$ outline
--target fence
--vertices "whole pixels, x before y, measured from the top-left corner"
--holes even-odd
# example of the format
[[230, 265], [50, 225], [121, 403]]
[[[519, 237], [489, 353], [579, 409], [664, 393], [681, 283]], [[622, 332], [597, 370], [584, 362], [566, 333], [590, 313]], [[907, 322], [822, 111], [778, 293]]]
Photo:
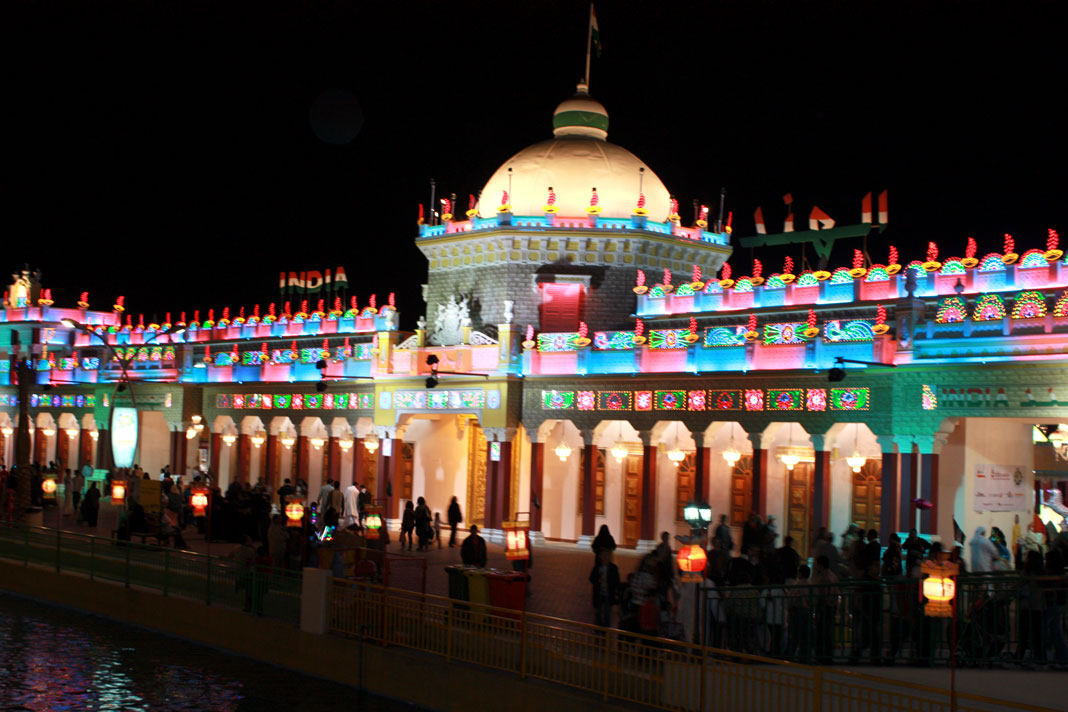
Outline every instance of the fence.
[[[670, 710], [688, 711], [781, 710], [785, 712], [826, 711], [950, 712], [949, 692], [940, 689], [847, 672], [800, 665], [526, 613], [333, 578], [328, 596], [328, 630], [385, 646], [406, 647], [458, 661], [569, 686], [600, 696]], [[1036, 707], [958, 693], [955, 709], [967, 712], [1040, 709]]]
[[702, 587], [697, 638], [708, 645], [804, 663], [839, 664], [905, 662], [917, 664], [948, 663], [954, 649], [957, 665], [988, 665], [1010, 662], [1019, 663], [1068, 662], [1067, 631], [1064, 612], [1068, 593], [1068, 577], [1022, 577], [1012, 573], [962, 575], [957, 579], [956, 644], [953, 648], [952, 620], [925, 617], [919, 594], [919, 580], [907, 578], [841, 582], [830, 587], [821, 585]]
[[261, 566], [244, 568], [230, 560], [162, 547], [145, 545], [53, 529], [2, 523], [0, 527], [0, 558], [54, 568], [56, 572], [73, 572], [86, 575], [92, 580], [104, 580], [159, 591], [165, 596], [175, 595], [214, 604], [236, 607], [293, 622], [299, 621], [301, 583], [300, 572]]

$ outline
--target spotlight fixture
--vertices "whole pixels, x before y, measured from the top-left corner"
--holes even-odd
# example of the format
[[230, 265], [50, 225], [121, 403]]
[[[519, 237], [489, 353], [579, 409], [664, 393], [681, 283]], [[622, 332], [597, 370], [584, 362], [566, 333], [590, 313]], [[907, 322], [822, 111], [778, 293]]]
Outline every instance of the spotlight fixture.
[[319, 393], [325, 393], [327, 390], [327, 384], [325, 380], [321, 380], [316, 383], [316, 391]]
[[872, 366], [881, 366], [885, 367], [896, 368], [896, 364], [883, 362], [878, 362], [848, 359], [840, 357], [835, 357], [835, 366], [828, 371], [828, 382], [840, 382], [844, 380], [846, 376], [846, 372], [843, 367], [845, 363], [849, 363]]
[[320, 358], [315, 365], [317, 369], [321, 371], [327, 368], [327, 364], [325, 359]]

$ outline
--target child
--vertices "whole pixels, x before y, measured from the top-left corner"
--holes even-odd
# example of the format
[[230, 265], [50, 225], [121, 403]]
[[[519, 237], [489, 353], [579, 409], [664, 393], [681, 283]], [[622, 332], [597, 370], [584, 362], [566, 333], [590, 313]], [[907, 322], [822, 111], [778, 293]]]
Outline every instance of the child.
[[438, 549], [442, 549], [441, 536], [441, 521], [440, 512], [435, 512], [433, 524], [434, 536], [437, 542]]

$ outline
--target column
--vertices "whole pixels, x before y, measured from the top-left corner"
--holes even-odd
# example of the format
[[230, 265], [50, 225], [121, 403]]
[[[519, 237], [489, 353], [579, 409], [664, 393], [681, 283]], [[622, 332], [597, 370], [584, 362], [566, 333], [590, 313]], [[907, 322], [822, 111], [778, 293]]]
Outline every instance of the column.
[[[367, 464], [367, 452], [366, 448], [363, 444], [362, 438], [357, 438], [356, 442], [353, 449], [353, 481], [361, 485], [366, 485], [369, 480], [369, 474]], [[377, 493], [383, 495], [385, 493]]]
[[826, 435], [813, 434], [809, 436], [814, 448], [815, 460], [813, 475], [811, 516], [809, 524], [809, 541], [812, 541], [815, 532], [821, 525], [830, 529], [831, 495], [831, 480], [830, 453], [826, 451]]
[[914, 495], [915, 479], [915, 461], [912, 454], [913, 444], [913, 439], [911, 435], [895, 435], [894, 440], [900, 455], [898, 464], [899, 482], [898, 488], [897, 531], [907, 532], [916, 525], [911, 501]]
[[399, 468], [401, 447], [403, 442], [401, 438], [383, 439], [382, 449], [386, 447], [386, 442], [388, 441], [389, 453], [387, 457], [386, 480], [378, 491], [380, 499], [385, 497], [386, 501], [385, 513], [387, 518], [396, 519], [400, 517], [399, 503], [400, 499], [399, 485], [397, 475]]
[[[296, 477], [308, 484], [311, 445], [307, 436], [302, 435], [298, 435], [295, 445], [296, 449], [293, 459], [296, 464]], [[309, 502], [318, 496], [318, 492], [308, 492]]]
[[212, 433], [210, 443], [210, 468], [215, 481], [219, 481], [220, 472], [221, 450], [223, 446], [222, 437], [222, 433]]
[[528, 432], [531, 438], [530, 500], [529, 508], [531, 524], [530, 528], [531, 532], [541, 532], [542, 520], [541, 500], [543, 493], [544, 467], [544, 443], [536, 441], [537, 433], [536, 428], [531, 428]]
[[897, 530], [896, 524], [899, 520], [898, 508], [899, 504], [898, 494], [899, 490], [899, 457], [896, 452], [894, 439], [892, 435], [876, 435], [882, 452], [881, 469], [880, 530], [881, 538], [884, 543], [888, 541], [889, 535]]
[[[937, 534], [938, 492], [938, 466], [939, 456], [936, 450], [936, 436], [932, 435], [915, 435], [913, 439], [917, 447], [916, 461], [917, 465], [915, 481], [918, 497], [932, 503], [932, 508], [919, 510], [919, 529], [920, 533]], [[952, 539], [944, 543], [947, 551], [952, 549]]]
[[280, 481], [278, 475], [278, 466], [280, 461], [279, 442], [278, 436], [268, 432], [264, 446], [265, 450], [263, 455], [264, 463], [263, 479], [266, 485], [270, 490], [272, 497], [277, 489], [280, 487]]
[[500, 529], [504, 521], [511, 520], [511, 502], [510, 498], [512, 486], [512, 479], [518, 475], [512, 472], [512, 454], [511, 450], [513, 443], [515, 429], [509, 428], [506, 434], [506, 439], [500, 442], [500, 458], [497, 470], [497, 486], [495, 486], [495, 516], [494, 527]]
[[582, 506], [581, 535], [578, 540], [579, 548], [587, 548], [591, 545], [595, 531], [595, 519], [596, 513], [595, 496], [597, 451], [593, 430], [583, 430], [579, 432], [583, 440], [584, 456], [582, 460], [583, 471], [582, 476]]
[[763, 445], [763, 433], [748, 433], [753, 449], [752, 463], [753, 467], [752, 478], [752, 510], [766, 519], [767, 501], [767, 476], [768, 452]]
[[[695, 457], [695, 467], [694, 498], [699, 502], [708, 502], [710, 498], [711, 458], [712, 450], [701, 444], [696, 446]], [[703, 442], [703, 436], [699, 433], [694, 433], [697, 440]]]
[[251, 447], [250, 436], [245, 433], [240, 433], [237, 445], [238, 447], [237, 470], [236, 476], [231, 480], [243, 482], [250, 482], [250, 471]]
[[331, 436], [328, 441], [329, 455], [329, 479], [333, 481], [340, 481], [340, 476], [341, 454], [339, 442], [339, 438]]
[[652, 442], [652, 435], [650, 431], [639, 432], [643, 446], [643, 454], [641, 484], [642, 491], [640, 540], [637, 545], [637, 550], [651, 550], [657, 545], [656, 536], [656, 523], [655, 519], [656, 507], [657, 447]]

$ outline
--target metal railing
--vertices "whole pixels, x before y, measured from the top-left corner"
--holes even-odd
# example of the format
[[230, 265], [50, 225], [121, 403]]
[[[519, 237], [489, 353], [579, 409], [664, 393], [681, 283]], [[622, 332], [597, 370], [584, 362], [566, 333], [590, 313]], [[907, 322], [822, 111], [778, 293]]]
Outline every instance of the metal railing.
[[[836, 710], [867, 711], [949, 712], [951, 704], [948, 690], [855, 673], [801, 665], [485, 605], [399, 590], [343, 579], [332, 579], [328, 602], [328, 631], [361, 638], [370, 643], [415, 649], [445, 658], [576, 688], [599, 696], [669, 710], [691, 711], [776, 710], [791, 712]], [[1039, 707], [959, 693], [955, 709], [967, 712], [991, 712], [995, 710], [1035, 710]]]
[[301, 579], [300, 572], [258, 565], [247, 568], [232, 560], [158, 546], [146, 545], [66, 531], [0, 522], [0, 558], [53, 568], [57, 572], [70, 572], [86, 575], [92, 580], [103, 580], [158, 591], [167, 596], [179, 596], [204, 602], [209, 605], [223, 605], [293, 622], [299, 621], [300, 613]]
[[957, 580], [955, 649], [951, 620], [925, 617], [917, 579], [847, 580], [831, 586], [793, 585], [702, 587], [696, 639], [711, 646], [803, 663], [828, 664], [875, 663], [948, 664], [952, 653], [958, 666], [1012, 664], [1068, 663], [1068, 629], [1064, 615], [1068, 592], [1068, 577], [1023, 577], [1013, 573], [961, 575]]

